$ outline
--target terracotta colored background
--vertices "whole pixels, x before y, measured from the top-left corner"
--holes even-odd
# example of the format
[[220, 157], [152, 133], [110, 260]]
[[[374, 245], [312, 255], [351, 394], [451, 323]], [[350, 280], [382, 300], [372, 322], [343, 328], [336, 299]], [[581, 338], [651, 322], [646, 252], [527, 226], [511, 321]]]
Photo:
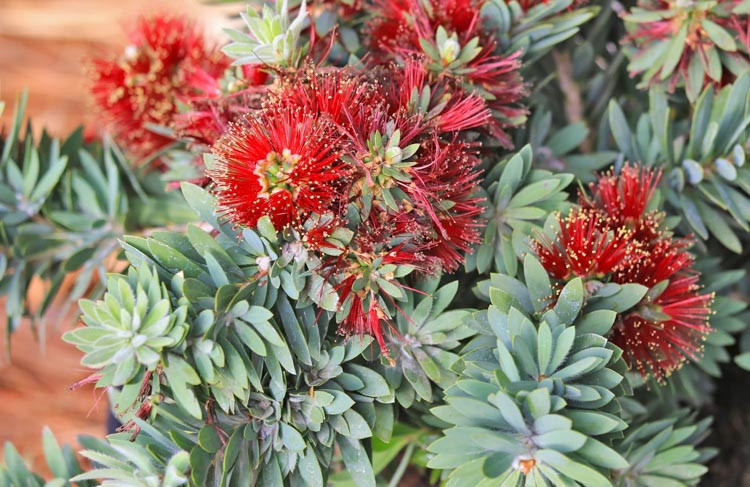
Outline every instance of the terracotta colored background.
[[[29, 92], [28, 113], [33, 119], [37, 133], [43, 125], [53, 134], [61, 137], [84, 121], [87, 116], [86, 82], [84, 67], [87, 59], [94, 54], [103, 54], [122, 47], [124, 42], [122, 29], [137, 13], [156, 8], [185, 10], [205, 23], [208, 32], [219, 33], [224, 15], [219, 7], [199, 6], [197, 0], [175, 0], [168, 2], [117, 0], [0, 0], [0, 98], [6, 101], [6, 112], [0, 120], [0, 128], [10, 120], [14, 100], [25, 86]], [[61, 342], [59, 337], [66, 330], [77, 325], [71, 317], [56, 317], [49, 321], [44, 349], [33, 335], [28, 322], [12, 338], [12, 359], [9, 364], [0, 355], [0, 450], [5, 441], [13, 441], [31, 465], [38, 467], [44, 463], [41, 448], [41, 431], [44, 425], [49, 425], [60, 441], [72, 443], [79, 434], [104, 435], [106, 407], [104, 401], [97, 405], [98, 394], [89, 388], [68, 392], [67, 387], [88, 374], [79, 364], [80, 357], [75, 349]], [[4, 336], [4, 303], [0, 302], [0, 325]], [[236, 10], [241, 4], [230, 5], [228, 11]], [[0, 344], [4, 348], [3, 337]]]

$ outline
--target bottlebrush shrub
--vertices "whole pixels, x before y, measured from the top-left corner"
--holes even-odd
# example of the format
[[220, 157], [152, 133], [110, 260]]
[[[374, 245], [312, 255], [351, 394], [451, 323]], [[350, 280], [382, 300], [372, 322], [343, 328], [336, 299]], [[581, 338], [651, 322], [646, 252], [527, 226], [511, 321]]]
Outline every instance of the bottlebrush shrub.
[[[0, 144], [0, 218], [2, 222], [0, 264], [0, 291], [5, 298], [5, 309], [8, 329], [16, 330], [23, 318], [30, 318], [44, 330], [44, 319], [68, 274], [77, 273], [76, 281], [66, 295], [68, 306], [83, 297], [97, 297], [104, 291], [98, 281], [116, 259], [119, 248], [118, 240], [125, 233], [138, 233], [148, 228], [159, 228], [165, 225], [184, 223], [196, 218], [178, 195], [166, 192], [157, 174], [131, 170], [125, 155], [107, 138], [101, 144], [84, 142], [82, 131], [78, 130], [62, 141], [51, 138], [45, 131], [37, 141], [29, 130], [21, 137], [22, 123], [25, 114], [26, 94], [19, 99], [10, 129]], [[41, 303], [32, 303], [28, 296], [29, 286], [36, 277], [51, 283], [44, 291]]]
[[[610, 344], [601, 335], [589, 332], [589, 328], [605, 333], [614, 321], [616, 313], [605, 308], [579, 315], [584, 304], [584, 285], [580, 278], [570, 282], [562, 289], [555, 305], [548, 310], [548, 303], [537, 298], [551, 291], [546, 272], [530, 254], [524, 261], [524, 269], [532, 288], [525, 288], [519, 281], [512, 294], [495, 287], [488, 288], [492, 305], [477, 321], [483, 325], [482, 335], [468, 344], [463, 357], [464, 369], [460, 377], [446, 392], [446, 405], [434, 407], [433, 414], [455, 427], [445, 430], [444, 436], [428, 448], [437, 455], [428, 464], [434, 468], [453, 468], [446, 485], [467, 485], [494, 482], [547, 481], [557, 485], [574, 482], [586, 485], [605, 485], [609, 480], [598, 469], [626, 468], [628, 464], [624, 458], [600, 440], [625, 429], [627, 425], [616, 415], [620, 409], [615, 397], [628, 391], [623, 375], [627, 368], [622, 359], [622, 350]], [[532, 322], [524, 312], [524, 303], [531, 317], [539, 314], [539, 324]]]
[[[643, 3], [626, 12], [616, 2], [465, 0], [319, 0], [251, 4], [239, 19], [227, 20], [229, 42], [216, 47], [184, 13], [142, 17], [124, 53], [96, 64], [92, 86], [97, 123], [111, 132], [96, 141], [78, 131], [62, 142], [22, 130], [24, 97], [0, 145], [0, 292], [5, 299], [10, 332], [26, 317], [40, 318], [57, 298], [68, 304], [80, 300], [81, 324], [63, 336], [79, 349], [92, 373], [80, 382], [104, 387], [121, 426], [104, 440], [82, 439], [85, 472], [46, 432], [43, 440], [54, 484], [274, 486], [396, 486], [408, 471], [434, 485], [696, 485], [714, 452], [700, 446], [711, 421], [703, 416], [723, 366], [731, 362], [750, 368], [743, 261], [750, 220], [750, 184], [745, 173], [750, 117], [745, 2]], [[8, 445], [0, 484], [42, 485]], [[36, 278], [49, 282], [41, 306], [25, 295]]]
[[[123, 385], [116, 401], [126, 420], [123, 429], [141, 430], [143, 420], [153, 416], [158, 419], [163, 408], [171, 408], [163, 428], [181, 432], [177, 447], [191, 454], [191, 480], [198, 486], [234, 475], [261, 486], [285, 479], [296, 484], [322, 485], [335, 448], [341, 450], [346, 465], [373, 477], [361, 440], [376, 434], [387, 440], [394, 421], [394, 391], [383, 376], [361, 357], [377, 353], [365, 336], [341, 342], [331, 321], [336, 301], [335, 290], [305, 267], [315, 268], [315, 262], [295, 253], [294, 239], [285, 244], [266, 216], [258, 222], [258, 233], [248, 229], [239, 232], [219, 223], [213, 214], [215, 202], [211, 196], [196, 186], [184, 186], [186, 199], [213, 224], [217, 239], [195, 225], [186, 234], [159, 232], [148, 238], [126, 237], [125, 250], [134, 267], [128, 280], [113, 278], [103, 301], [83, 305], [87, 327], [67, 333], [66, 338], [87, 352], [85, 362], [100, 370], [93, 378], [100, 385]], [[434, 321], [452, 297], [448, 293], [436, 293], [442, 297], [432, 315]], [[230, 462], [223, 446], [233, 439], [237, 449]], [[213, 446], [206, 446], [204, 437], [210, 435]], [[123, 309], [115, 318], [110, 310]], [[430, 399], [429, 390], [417, 389]], [[407, 374], [415, 365], [404, 365]], [[444, 322], [455, 323], [448, 314]]]
[[[65, 485], [71, 477], [83, 472], [73, 449], [68, 446], [60, 447], [54, 435], [49, 428], [45, 428], [42, 435], [42, 441], [44, 446], [46, 463], [54, 477], [47, 482], [43, 477], [32, 472], [25, 464], [23, 459], [16, 449], [9, 441], [4, 444], [3, 464], [0, 468], [0, 484], [5, 486], [16, 485], [26, 485], [34, 487], [40, 487], [51, 484]], [[92, 487], [94, 482], [81, 482], [82, 487]]]

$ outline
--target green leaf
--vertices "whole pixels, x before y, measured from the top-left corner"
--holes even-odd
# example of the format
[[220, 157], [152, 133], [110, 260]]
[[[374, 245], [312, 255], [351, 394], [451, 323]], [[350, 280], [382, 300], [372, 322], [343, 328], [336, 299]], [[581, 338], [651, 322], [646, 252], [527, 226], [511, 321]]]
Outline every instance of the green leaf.
[[609, 122], [611, 131], [616, 143], [619, 148], [625, 155], [627, 159], [633, 159], [635, 155], [632, 149], [631, 132], [623, 111], [617, 103], [612, 99], [609, 104]]
[[214, 425], [206, 425], [199, 431], [198, 438], [198, 443], [201, 448], [208, 453], [216, 453], [220, 449], [222, 444]]
[[583, 305], [584, 291], [582, 278], [575, 278], [566, 284], [560, 293], [556, 304], [554, 310], [562, 322], [566, 324], [570, 324], [574, 322], [578, 315]]
[[305, 451], [305, 454], [299, 457], [298, 464], [301, 476], [303, 477], [307, 487], [324, 487], [323, 475], [313, 448], [308, 447]]
[[339, 310], [339, 299], [338, 294], [332, 285], [325, 280], [324, 278], [317, 274], [313, 274], [308, 281], [310, 286], [308, 294], [313, 301], [320, 307], [325, 310], [335, 312]]
[[540, 418], [550, 413], [551, 405], [549, 391], [546, 389], [540, 388], [529, 393], [526, 397], [526, 403], [533, 418]]
[[257, 229], [261, 236], [265, 238], [270, 242], [276, 242], [278, 238], [276, 230], [273, 225], [269, 217], [265, 216], [258, 220]]
[[281, 438], [284, 445], [287, 448], [291, 451], [302, 451], [305, 447], [304, 441], [300, 433], [292, 426], [284, 422], [280, 422], [280, 426]]
[[258, 355], [263, 356], [267, 356], [267, 350], [262, 339], [260, 337], [249, 325], [238, 319], [234, 324], [235, 330], [240, 339], [250, 350]]
[[50, 470], [54, 476], [66, 480], [72, 476], [72, 472], [68, 470], [67, 462], [62, 450], [59, 446], [51, 430], [45, 426], [43, 430], [42, 444], [46, 460]]
[[527, 426], [520, 409], [509, 395], [501, 391], [500, 391], [488, 398], [500, 411], [500, 412], [509, 425], [515, 429], [518, 433], [527, 434], [530, 432]]
[[730, 250], [738, 254], [742, 253], [742, 246], [739, 239], [726, 222], [723, 216], [703, 202], [697, 202], [699, 211], [703, 221], [713, 236], [723, 245]]
[[216, 202], [215, 198], [206, 190], [194, 184], [187, 182], [181, 182], [181, 189], [186, 202], [198, 215], [200, 219], [209, 223], [216, 228], [219, 226], [215, 216]]
[[551, 466], [565, 475], [579, 482], [586, 487], [599, 487], [611, 484], [608, 479], [593, 469], [582, 464], [573, 461], [563, 454], [553, 450], [547, 449], [541, 449], [536, 452], [535, 458]]
[[576, 452], [595, 465], [611, 469], [625, 469], [629, 467], [627, 460], [614, 450], [603, 443], [592, 438], [588, 438], [586, 443]]
[[553, 339], [551, 331], [547, 322], [543, 322], [539, 325], [537, 341], [537, 359], [540, 373], [547, 375], [548, 373], [548, 366], [550, 362], [552, 353]]
[[730, 33], [726, 31], [723, 27], [708, 19], [701, 20], [701, 25], [708, 35], [711, 40], [721, 49], [725, 51], [734, 52], [737, 48], [734, 40]]
[[586, 436], [576, 431], [570, 430], [556, 430], [536, 435], [532, 438], [535, 444], [542, 448], [550, 448], [560, 452], [574, 452], [583, 446], [587, 440]]
[[358, 440], [349, 438], [339, 435], [336, 440], [342, 455], [343, 460], [357, 487], [376, 487], [375, 478], [371, 462], [363, 446]]
[[177, 402], [182, 407], [196, 419], [202, 419], [202, 410], [192, 389], [188, 384], [196, 385], [201, 383], [199, 376], [191, 366], [182, 358], [174, 354], [169, 354], [166, 366], [164, 370], [167, 380]]
[[547, 308], [553, 293], [551, 284], [548, 273], [537, 259], [529, 253], [524, 257], [524, 276], [528, 289], [532, 304], [536, 312], [540, 312]]
[[688, 32], [688, 23], [686, 22], [682, 24], [682, 25], [676, 36], [672, 38], [661, 68], [660, 80], [665, 80], [669, 78], [678, 64], [681, 58], [686, 45], [685, 43]]
[[294, 310], [285, 296], [282, 293], [277, 300], [277, 308], [279, 312], [289, 346], [301, 363], [310, 366], [312, 365], [312, 361], [306, 338], [298, 320]]
[[594, 310], [606, 309], [620, 313], [626, 311], [636, 305], [641, 301], [648, 291], [648, 287], [638, 284], [632, 283], [629, 283], [619, 286], [619, 290], [613, 294], [597, 300], [591, 307]]
[[344, 420], [346, 420], [349, 431], [349, 438], [364, 439], [372, 436], [372, 432], [369, 426], [363, 417], [353, 409], [349, 409], [343, 413]]
[[364, 388], [357, 391], [360, 394], [372, 397], [378, 397], [387, 396], [391, 393], [387, 383], [383, 377], [375, 371], [367, 367], [356, 364], [346, 364], [346, 370], [360, 379], [365, 384]]
[[750, 352], [747, 352], [739, 354], [734, 358], [735, 363], [739, 366], [746, 370], [750, 370]]
[[605, 337], [611, 329], [617, 316], [617, 312], [612, 310], [599, 310], [586, 313], [583, 315], [576, 321], [575, 326], [578, 334], [594, 333]]

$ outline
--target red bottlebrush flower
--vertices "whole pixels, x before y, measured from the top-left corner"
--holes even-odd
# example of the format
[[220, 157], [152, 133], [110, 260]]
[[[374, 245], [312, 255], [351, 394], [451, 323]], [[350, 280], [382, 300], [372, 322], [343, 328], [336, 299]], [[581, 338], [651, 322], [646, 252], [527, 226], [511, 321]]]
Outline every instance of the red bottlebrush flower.
[[686, 239], [674, 239], [663, 237], [644, 248], [643, 258], [633, 265], [619, 269], [613, 276], [613, 281], [619, 283], [637, 283], [651, 288], [680, 272], [690, 271], [694, 258], [685, 250], [693, 243]]
[[[742, 0], [720, 0], [716, 2], [677, 2], [673, 0], [642, 0], [624, 17], [629, 34], [623, 41], [633, 47], [629, 69], [631, 76], [643, 73], [645, 85], [666, 81], [671, 90], [684, 83], [690, 97], [696, 96], [706, 84], [721, 86], [734, 79], [737, 65], [747, 65], [750, 61], [749, 29], [750, 25], [748, 15], [744, 13], [733, 13], [734, 9], [741, 6]], [[678, 58], [666, 54], [674, 38], [680, 39], [680, 44], [684, 46]], [[690, 66], [700, 67], [700, 71]]]
[[641, 258], [639, 243], [632, 238], [632, 232], [624, 227], [609, 229], [604, 218], [598, 212], [582, 209], [572, 210], [566, 218], [557, 218], [561, 229], [554, 243], [541, 236], [534, 244], [541, 263], [552, 277], [566, 280], [572, 277], [579, 277], [599, 279], [635, 263]]
[[[215, 96], [211, 94], [190, 97], [187, 110], [176, 115], [172, 125], [178, 137], [185, 140], [192, 152], [197, 154], [192, 161], [200, 174], [204, 174], [205, 166], [202, 154], [209, 151], [210, 147], [228, 130], [230, 124], [238, 121], [245, 115], [260, 108], [268, 93], [268, 88], [265, 84], [270, 76], [266, 70], [255, 65], [243, 65], [241, 71], [242, 75], [240, 79], [232, 81], [229, 88], [230, 92]], [[203, 176], [200, 180], [192, 180], [197, 184], [205, 184], [209, 180]]]
[[647, 209], [661, 176], [661, 170], [656, 170], [641, 166], [626, 164], [618, 175], [611, 172], [599, 176], [596, 182], [590, 184], [591, 197], [581, 192], [578, 199], [582, 207], [599, 211], [602, 215], [606, 215], [606, 219], [610, 226], [614, 228], [624, 227], [634, 230], [633, 238], [642, 242], [649, 242], [659, 236], [659, 226], [663, 214], [656, 211], [646, 213]]
[[267, 70], [265, 70], [262, 66], [245, 64], [241, 66], [244, 81], [246, 82], [248, 86], [260, 86], [266, 84], [270, 76]]
[[134, 154], [141, 157], [149, 155], [171, 143], [171, 139], [147, 129], [149, 124], [171, 126], [177, 111], [177, 102], [198, 94], [215, 95], [219, 93], [217, 80], [222, 76], [229, 63], [228, 59], [217, 50], [207, 45], [201, 33], [193, 23], [182, 17], [165, 15], [138, 18], [136, 28], [130, 36], [131, 44], [125, 50], [125, 54], [116, 59], [95, 59], [92, 92], [94, 100], [104, 122], [108, 125], [116, 140]]
[[481, 206], [482, 199], [477, 194], [479, 172], [477, 168], [480, 162], [469, 145], [454, 139], [451, 143], [433, 143], [423, 145], [424, 153], [413, 170], [414, 178], [420, 181], [419, 189], [407, 187], [407, 192], [412, 198], [415, 211], [426, 215], [424, 225], [431, 229], [429, 242], [430, 248], [424, 253], [438, 258], [444, 269], [450, 272], [455, 271], [464, 261], [463, 253], [470, 251], [472, 244], [480, 242], [480, 230], [485, 224], [478, 219], [483, 210]]
[[253, 86], [237, 92], [218, 97], [204, 97], [191, 100], [188, 111], [175, 116], [173, 126], [178, 135], [194, 145], [209, 147], [215, 143], [222, 135], [228, 131], [230, 124], [240, 121], [242, 117], [260, 108], [267, 91], [264, 86], [255, 87]]
[[364, 310], [362, 298], [357, 295], [353, 296], [350, 310], [346, 318], [341, 324], [339, 331], [342, 335], [347, 336], [355, 335], [360, 336], [368, 335], [375, 338], [383, 355], [388, 356], [390, 351], [386, 346], [381, 325], [381, 321], [383, 313], [376, 301], [374, 293], [370, 293], [369, 299], [370, 303], [367, 311]]
[[281, 86], [271, 93], [271, 99], [267, 104], [270, 109], [293, 109], [302, 110], [315, 116], [328, 118], [340, 127], [343, 132], [347, 132], [347, 137], [354, 138], [361, 134], [362, 125], [369, 122], [376, 112], [384, 111], [384, 101], [381, 87], [370, 79], [364, 73], [348, 68], [317, 68], [309, 67], [290, 78], [282, 80]]
[[[431, 273], [458, 268], [465, 252], [479, 240], [480, 215], [478, 144], [464, 141], [457, 132], [479, 125], [489, 119], [489, 111], [479, 98], [441, 83], [432, 84], [428, 93], [424, 67], [387, 65], [361, 71], [355, 68], [321, 68], [309, 66], [292, 73], [281, 73], [260, 107], [231, 129], [213, 147], [219, 161], [211, 173], [219, 203], [233, 223], [254, 226], [260, 216], [269, 215], [277, 228], [293, 224], [301, 236], [300, 245], [320, 258], [320, 266], [312, 271], [335, 287], [342, 307], [340, 334], [372, 335], [387, 355], [384, 329], [400, 295], [398, 277], [410, 272]], [[401, 95], [399, 89], [411, 91], [409, 98]]]
[[482, 225], [477, 223], [476, 217], [462, 216], [441, 218], [436, 226], [438, 231], [431, 241], [431, 247], [425, 254], [436, 257], [441, 263], [442, 268], [448, 272], [454, 272], [464, 263], [464, 253], [471, 251], [471, 245], [480, 242], [479, 231]]
[[231, 217], [232, 221], [253, 227], [261, 216], [268, 215], [277, 228], [300, 223], [309, 212], [325, 213], [336, 207], [340, 193], [340, 183], [346, 175], [336, 148], [336, 142], [339, 138], [332, 124], [309, 113], [290, 110], [248, 116], [239, 124], [234, 126], [213, 146], [218, 159], [218, 165], [209, 175], [217, 185], [215, 191], [221, 206]]
[[480, 96], [453, 89], [444, 79], [430, 80], [424, 56], [409, 56], [403, 66], [392, 65], [384, 73], [384, 88], [388, 90], [387, 97], [390, 106], [399, 108], [413, 114], [420, 114], [427, 122], [431, 123], [440, 134], [463, 131], [483, 126], [491, 122], [492, 115], [484, 100]]
[[613, 281], [620, 283], [638, 283], [653, 289], [660, 283], [666, 282], [666, 287], [654, 298], [647, 297], [639, 306], [625, 315], [614, 327], [611, 340], [624, 350], [626, 360], [644, 376], [652, 374], [658, 381], [680, 368], [686, 358], [696, 359], [700, 353], [705, 336], [711, 331], [708, 322], [713, 295], [699, 293], [698, 275], [691, 267], [694, 259], [685, 251], [690, 241], [664, 238], [652, 246], [637, 264], [615, 273]]
[[520, 52], [503, 58], [495, 54], [496, 40], [482, 29], [480, 14], [484, 1], [466, 0], [451, 0], [446, 2], [435, 0], [383, 0], [379, 5], [378, 14], [369, 26], [371, 42], [376, 51], [376, 57], [384, 61], [390, 56], [401, 60], [416, 56], [424, 58], [431, 75], [430, 81], [441, 80], [448, 83], [452, 91], [476, 94], [482, 98], [486, 108], [490, 109], [493, 117], [483, 127], [504, 146], [512, 148], [512, 142], [505, 129], [517, 125], [525, 119], [526, 110], [519, 103], [526, 93], [526, 88], [520, 76]]
[[[371, 47], [380, 51], [393, 53], [405, 46], [412, 46], [417, 47], [419, 43], [419, 32], [414, 28], [412, 16], [417, 11], [425, 13], [425, 4], [420, 4], [420, 0], [376, 0], [374, 8], [376, 13], [367, 26]], [[438, 26], [442, 26], [448, 30], [455, 32], [465, 32], [474, 29], [479, 12], [486, 0], [426, 0], [429, 10], [429, 18], [434, 30]]]
[[635, 283], [645, 286], [651, 290], [636, 307], [619, 317], [611, 336], [613, 342], [624, 350], [626, 360], [645, 377], [651, 375], [659, 380], [677, 370], [687, 358], [696, 358], [709, 331], [708, 320], [713, 295], [699, 293], [698, 273], [692, 269], [693, 257], [686, 251], [692, 242], [686, 239], [673, 239], [660, 229], [662, 213], [646, 211], [662, 173], [653, 169], [626, 165], [618, 176], [608, 173], [599, 177], [597, 182], [591, 184], [591, 196], [581, 193], [579, 198], [582, 208], [571, 213], [566, 220], [560, 222], [561, 230], [556, 242], [537, 241], [535, 247], [542, 264], [552, 277], [566, 280], [576, 276], [599, 279], [619, 284]]
[[418, 41], [417, 33], [409, 26], [408, 13], [411, 7], [411, 0], [377, 0], [373, 8], [376, 13], [368, 23], [366, 28], [369, 39], [369, 47], [378, 54], [395, 52], [402, 45], [415, 45]]
[[375, 293], [371, 291], [363, 292], [357, 292], [352, 289], [359, 275], [352, 274], [339, 284], [338, 291], [342, 302], [350, 302], [348, 314], [341, 323], [338, 332], [344, 336], [360, 336], [368, 335], [375, 338], [383, 354], [387, 356], [389, 351], [386, 345], [381, 324], [381, 319], [385, 318], [385, 313], [381, 310]]

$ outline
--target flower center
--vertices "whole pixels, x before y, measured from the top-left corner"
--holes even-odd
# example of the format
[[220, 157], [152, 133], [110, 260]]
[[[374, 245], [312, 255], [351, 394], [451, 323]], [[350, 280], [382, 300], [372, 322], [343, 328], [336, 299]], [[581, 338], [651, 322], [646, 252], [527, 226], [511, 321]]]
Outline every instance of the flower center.
[[268, 198], [273, 194], [282, 191], [288, 191], [293, 197], [296, 196], [296, 189], [289, 183], [291, 174], [301, 158], [301, 155], [292, 154], [289, 149], [284, 149], [281, 154], [274, 152], [269, 152], [265, 159], [257, 161], [254, 172], [261, 187], [258, 196]]
[[689, 48], [694, 50], [701, 44], [702, 40], [709, 37], [702, 26], [701, 21], [707, 17], [707, 13], [706, 9], [692, 4], [692, 2], [686, 2], [678, 0], [674, 2], [670, 2], [670, 8], [678, 11], [677, 15], [673, 18], [672, 23], [673, 32], [676, 35], [684, 23], [688, 22], [688, 33], [685, 41]]
[[461, 47], [457, 39], [456, 33], [453, 36], [445, 40], [439, 46], [439, 51], [441, 59], [443, 66], [447, 66], [454, 62], [459, 55], [461, 51]]

